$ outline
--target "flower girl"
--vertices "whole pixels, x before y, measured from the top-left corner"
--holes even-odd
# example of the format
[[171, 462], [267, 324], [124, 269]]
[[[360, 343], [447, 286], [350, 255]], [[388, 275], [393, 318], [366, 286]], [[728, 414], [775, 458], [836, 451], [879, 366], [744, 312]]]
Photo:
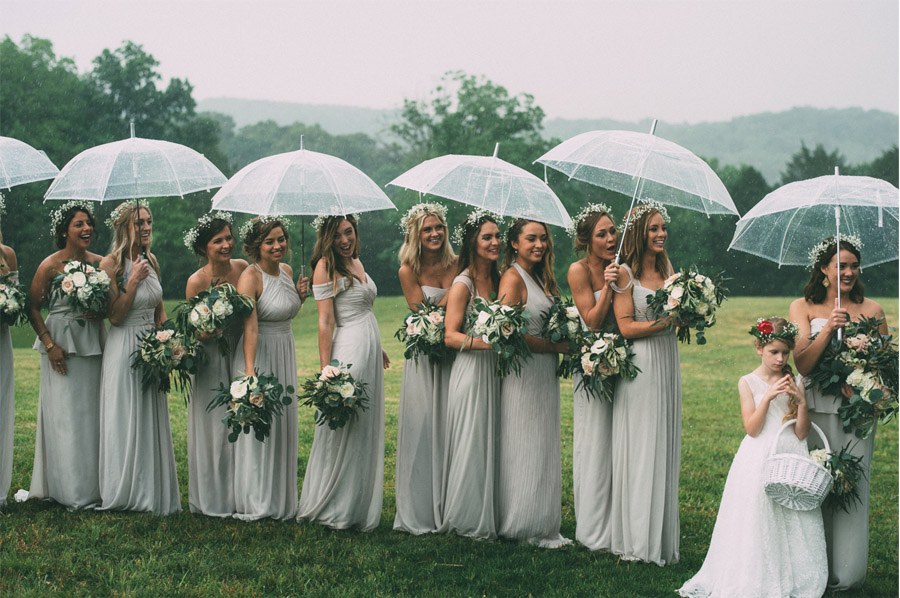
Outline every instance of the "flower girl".
[[[740, 379], [738, 384], [742, 418], [747, 434], [741, 443], [728, 475], [707, 556], [699, 572], [677, 592], [683, 597], [819, 597], [824, 593], [827, 578], [827, 566], [821, 510], [797, 511], [784, 508], [770, 500], [764, 491], [764, 462], [777, 435], [779, 452], [807, 453], [806, 438], [810, 425], [803, 387], [792, 376], [787, 360], [794, 346], [797, 327], [781, 318], [759, 319], [749, 332], [756, 338], [756, 349], [761, 358], [760, 366]], [[787, 430], [779, 436], [782, 424], [789, 419], [796, 419], [792, 435]]]

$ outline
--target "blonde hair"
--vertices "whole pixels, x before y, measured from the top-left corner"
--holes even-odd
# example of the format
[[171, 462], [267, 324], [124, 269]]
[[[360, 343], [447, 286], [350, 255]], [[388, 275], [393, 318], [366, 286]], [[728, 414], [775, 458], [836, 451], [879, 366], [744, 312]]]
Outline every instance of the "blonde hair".
[[354, 278], [340, 255], [335, 251], [333, 241], [342, 222], [346, 220], [353, 227], [355, 240], [351, 259], [359, 258], [359, 238], [356, 218], [352, 215], [329, 216], [323, 219], [317, 230], [317, 235], [311, 258], [311, 270], [314, 271], [318, 262], [323, 259], [325, 260], [327, 274], [335, 289], [339, 279], [345, 277], [349, 278], [351, 286]]
[[402, 265], [409, 265], [417, 276], [420, 272], [421, 262], [421, 234], [426, 219], [431, 216], [435, 217], [446, 228], [441, 249], [440, 263], [445, 268], [450, 267], [456, 258], [449, 241], [449, 231], [443, 215], [435, 211], [424, 209], [414, 217], [408, 220], [404, 235], [404, 240], [399, 251], [399, 260]]
[[[131, 249], [137, 240], [135, 232], [135, 225], [141, 209], [146, 210], [152, 219], [150, 208], [138, 202], [118, 206], [114, 214], [115, 218], [111, 224], [113, 231], [113, 238], [110, 250], [110, 254], [115, 264], [115, 274], [117, 278], [124, 275], [126, 260], [130, 258]], [[148, 245], [146, 257], [157, 276], [161, 277], [159, 265], [156, 256], [150, 250]]]
[[552, 236], [546, 224], [537, 221], [525, 219], [518, 219], [507, 229], [503, 265], [503, 271], [507, 270], [513, 262], [516, 251], [511, 244], [518, 239], [525, 225], [532, 223], [540, 224], [547, 235], [547, 248], [540, 263], [536, 264], [533, 269], [533, 275], [540, 283], [545, 293], [552, 296], [559, 296], [558, 284], [555, 278], [553, 244]]
[[[662, 215], [660, 211], [654, 208], [638, 210], [636, 207], [631, 213], [637, 211], [638, 215], [629, 225], [623, 236], [622, 243], [622, 261], [629, 266], [635, 279], [640, 279], [643, 272], [643, 257], [646, 252], [647, 238], [652, 217], [657, 214]], [[665, 250], [656, 255], [654, 270], [664, 279], [673, 273], [673, 268]]]

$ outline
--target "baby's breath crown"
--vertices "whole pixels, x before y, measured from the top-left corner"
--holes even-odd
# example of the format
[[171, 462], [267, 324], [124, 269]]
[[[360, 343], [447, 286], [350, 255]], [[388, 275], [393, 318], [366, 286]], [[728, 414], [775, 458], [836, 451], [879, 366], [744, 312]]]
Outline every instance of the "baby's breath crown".
[[51, 212], [50, 226], [49, 230], [52, 238], [55, 235], [56, 227], [62, 220], [65, 213], [70, 209], [76, 207], [92, 216], [94, 215], [94, 208], [92, 204], [85, 200], [72, 200], [63, 204]]
[[[340, 216], [346, 216], [342, 214], [324, 214], [316, 217], [311, 223], [312, 227], [318, 232], [324, 224], [327, 218], [335, 217]], [[351, 216], [358, 223], [360, 219], [360, 215], [357, 213], [353, 213], [348, 215]]]
[[468, 214], [465, 220], [454, 229], [451, 240], [457, 247], [461, 246], [467, 229], [477, 224], [483, 217], [488, 216], [492, 217], [501, 228], [503, 220], [499, 215], [493, 212], [479, 208], [477, 208]]
[[447, 209], [444, 205], [436, 203], [423, 203], [414, 204], [404, 215], [401, 219], [399, 225], [400, 229], [404, 234], [408, 231], [408, 227], [411, 222], [415, 221], [418, 217], [424, 213], [431, 214], [437, 214], [445, 223], [447, 216]]
[[231, 213], [222, 211], [215, 211], [203, 215], [199, 218], [196, 225], [185, 232], [183, 239], [184, 245], [189, 249], [193, 249], [193, 246], [202, 230], [210, 226], [214, 220], [218, 219], [226, 221], [229, 225], [233, 225], [233, 218]]
[[246, 239], [250, 234], [255, 223], [260, 222], [258, 223], [264, 224], [278, 220], [282, 220], [282, 216], [278, 215], [260, 215], [244, 223], [239, 230], [239, 235], [241, 239]]
[[105, 222], [108, 228], [114, 229], [116, 221], [125, 210], [129, 209], [133, 209], [140, 205], [138, 200], [128, 200], [121, 203], [113, 210]]
[[792, 322], [787, 322], [782, 330], [776, 332], [771, 322], [777, 316], [773, 316], [769, 318], [758, 318], [755, 325], [752, 326], [748, 332], [757, 339], [762, 347], [775, 340], [780, 340], [789, 343], [793, 343], [798, 333], [798, 326]]
[[[808, 258], [808, 267], [812, 270], [821, 257], [830, 247], [836, 243], [836, 236], [830, 236], [816, 245], [809, 251]], [[854, 247], [857, 251], [861, 252], [863, 248], [863, 244], [859, 236], [852, 234], [841, 234], [840, 239], [842, 243], [847, 243]]]
[[651, 199], [643, 199], [631, 210], [630, 217], [626, 214], [626, 219], [629, 219], [633, 222], [639, 219], [648, 212], [652, 210], [657, 210], [662, 217], [665, 223], [670, 223], [670, 218], [666, 208], [660, 203]]
[[570, 238], [575, 239], [577, 235], [577, 229], [580, 223], [586, 218], [592, 214], [599, 213], [607, 213], [613, 220], [613, 216], [611, 210], [607, 205], [600, 203], [589, 203], [573, 218], [570, 226], [565, 229]]

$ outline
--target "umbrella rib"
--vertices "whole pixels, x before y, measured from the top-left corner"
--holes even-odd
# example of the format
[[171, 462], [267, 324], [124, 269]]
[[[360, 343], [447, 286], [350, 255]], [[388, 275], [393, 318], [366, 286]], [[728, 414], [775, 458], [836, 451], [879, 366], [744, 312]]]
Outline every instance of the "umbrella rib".
[[182, 188], [180, 180], [174, 167], [168, 155], [164, 152], [160, 152], [169, 167], [171, 173], [179, 192], [179, 197], [183, 198], [184, 196], [183, 188]]
[[332, 193], [336, 199], [341, 211], [341, 215], [347, 215], [343, 200], [343, 199], [337, 189], [333, 176], [330, 171], [322, 166], [322, 163], [318, 156], [313, 156], [314, 152], [310, 152], [311, 156], [319, 165], [328, 183]]
[[109, 185], [113, 170], [121, 154], [124, 144], [116, 148], [116, 152], [112, 156], [112, 162], [110, 168], [108, 168], [106, 175], [106, 179], [103, 186], [99, 188], [103, 190], [102, 196], [98, 198], [98, 201], [104, 201], [109, 191]]

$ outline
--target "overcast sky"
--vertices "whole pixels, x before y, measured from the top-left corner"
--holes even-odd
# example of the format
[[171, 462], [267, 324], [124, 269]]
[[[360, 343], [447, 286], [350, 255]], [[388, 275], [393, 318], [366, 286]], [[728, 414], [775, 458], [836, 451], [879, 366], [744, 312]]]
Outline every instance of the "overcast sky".
[[317, 2], [192, 0], [178, 2], [71, 0], [0, 0], [0, 32], [18, 43], [24, 33], [52, 40], [57, 55], [72, 57], [82, 72], [104, 48], [115, 48], [125, 39], [139, 43], [159, 61], [163, 76], [187, 78], [195, 87], [194, 98], [233, 97], [386, 108], [398, 107], [404, 98], [425, 98], [446, 71], [456, 69], [484, 76], [514, 92], [531, 93], [549, 117], [638, 119], [651, 116], [671, 122], [725, 120], [735, 116], [798, 106], [875, 108], [898, 113], [898, 1], [780, 0], [774, 3], [737, 0], [687, 1], [528, 1], [452, 0], [444, 2], [371, 0]]

